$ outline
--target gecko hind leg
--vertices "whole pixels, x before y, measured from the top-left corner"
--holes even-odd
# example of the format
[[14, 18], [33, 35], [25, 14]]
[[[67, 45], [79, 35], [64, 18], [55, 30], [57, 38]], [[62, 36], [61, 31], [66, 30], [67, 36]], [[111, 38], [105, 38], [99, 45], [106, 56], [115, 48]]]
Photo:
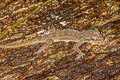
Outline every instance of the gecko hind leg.
[[37, 55], [43, 51], [48, 47], [49, 47], [49, 44], [50, 46], [53, 42], [53, 40], [51, 39], [47, 39], [45, 44], [43, 46], [39, 48], [37, 52], [33, 53], [36, 54], [37, 54]]
[[79, 49], [79, 46], [83, 44], [83, 42], [79, 42], [77, 43], [73, 46], [73, 48], [78, 54], [76, 58], [75, 59], [75, 60], [79, 60], [81, 57], [82, 59], [85, 54]]

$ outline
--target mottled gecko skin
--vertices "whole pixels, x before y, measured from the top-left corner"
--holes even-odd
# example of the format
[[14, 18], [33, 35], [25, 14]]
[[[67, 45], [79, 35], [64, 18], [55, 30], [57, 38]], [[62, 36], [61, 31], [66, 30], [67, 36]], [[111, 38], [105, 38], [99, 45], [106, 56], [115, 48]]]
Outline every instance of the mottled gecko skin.
[[78, 47], [84, 43], [87, 42], [93, 43], [100, 42], [104, 41], [104, 38], [103, 37], [98, 30], [99, 29], [92, 29], [85, 31], [80, 32], [80, 31], [72, 29], [69, 29], [59, 30], [52, 29], [50, 30], [46, 33], [39, 37], [31, 41], [28, 41], [28, 42], [15, 45], [10, 45], [12, 46], [6, 45], [0, 45], [0, 48], [16, 48], [26, 46], [32, 45], [40, 43], [47, 43], [43, 45], [35, 54], [38, 54], [39, 53], [54, 42], [64, 41], [65, 42], [71, 42], [69, 41], [78, 42], [74, 45], [73, 49], [77, 52], [79, 53], [79, 54], [76, 59], [78, 59], [84, 55]]

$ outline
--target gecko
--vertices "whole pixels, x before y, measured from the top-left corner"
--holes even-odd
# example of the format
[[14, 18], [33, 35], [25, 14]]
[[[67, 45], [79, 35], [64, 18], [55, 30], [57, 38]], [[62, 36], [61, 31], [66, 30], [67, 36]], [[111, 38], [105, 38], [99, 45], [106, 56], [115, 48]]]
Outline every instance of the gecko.
[[59, 42], [61, 41], [68, 42], [72, 41], [77, 43], [73, 46], [73, 48], [78, 54], [76, 58], [77, 59], [78, 59], [84, 56], [85, 55], [79, 48], [79, 46], [86, 42], [89, 43], [96, 43], [104, 41], [104, 38], [97, 28], [96, 29], [92, 29], [80, 31], [73, 29], [66, 29], [60, 30], [52, 29], [48, 30], [48, 32], [43, 34], [43, 35], [40, 36], [30, 41], [24, 43], [13, 45], [0, 45], [0, 48], [16, 48], [21, 47], [28, 46], [40, 43], [46, 43], [40, 48], [39, 48], [37, 52], [34, 53], [37, 54], [38, 54], [50, 45], [54, 42]]

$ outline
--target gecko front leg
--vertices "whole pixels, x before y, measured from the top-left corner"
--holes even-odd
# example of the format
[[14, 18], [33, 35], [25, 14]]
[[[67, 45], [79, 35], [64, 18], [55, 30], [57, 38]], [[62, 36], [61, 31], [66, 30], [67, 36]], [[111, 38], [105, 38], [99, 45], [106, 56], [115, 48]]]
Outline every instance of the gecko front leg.
[[85, 42], [81, 41], [77, 43], [76, 43], [73, 48], [78, 54], [76, 58], [74, 59], [77, 60], [78, 60], [84, 56], [86, 54], [82, 54], [84, 53], [79, 49], [79, 46], [83, 44]]
[[37, 52], [33, 53], [36, 54], [37, 54], [37, 55], [43, 51], [45, 50], [43, 49], [45, 49], [54, 42], [53, 41], [52, 39], [47, 39], [45, 44], [40, 48], [39, 48]]

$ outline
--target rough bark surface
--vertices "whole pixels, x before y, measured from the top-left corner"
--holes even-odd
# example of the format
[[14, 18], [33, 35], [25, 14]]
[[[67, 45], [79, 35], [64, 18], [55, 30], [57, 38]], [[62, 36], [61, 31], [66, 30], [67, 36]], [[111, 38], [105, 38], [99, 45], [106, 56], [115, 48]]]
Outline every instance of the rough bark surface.
[[[105, 37], [105, 41], [103, 43], [95, 44], [86, 43], [81, 46], [80, 47], [80, 48], [86, 55], [82, 58], [79, 60], [75, 60], [77, 53], [72, 49], [75, 42], [68, 42], [70, 43], [62, 42], [54, 43], [48, 48], [38, 56], [34, 55], [34, 53], [44, 44], [39, 44], [30, 46], [26, 46], [21, 48], [11, 49], [0, 49], [0, 80], [120, 80], [120, 1], [118, 0], [51, 0], [53, 1], [46, 5], [36, 13], [23, 23], [16, 27], [11, 33], [7, 35], [4, 39], [0, 40], [0, 44], [6, 44], [10, 45], [27, 41], [36, 37], [38, 37], [37, 33], [40, 31], [44, 30], [48, 30], [52, 28], [61, 29], [76, 29], [80, 31], [85, 30], [92, 28], [99, 28], [101, 34]], [[32, 11], [36, 8], [38, 4], [40, 4], [45, 0], [0, 0], [0, 34], [5, 30], [7, 29]]]

